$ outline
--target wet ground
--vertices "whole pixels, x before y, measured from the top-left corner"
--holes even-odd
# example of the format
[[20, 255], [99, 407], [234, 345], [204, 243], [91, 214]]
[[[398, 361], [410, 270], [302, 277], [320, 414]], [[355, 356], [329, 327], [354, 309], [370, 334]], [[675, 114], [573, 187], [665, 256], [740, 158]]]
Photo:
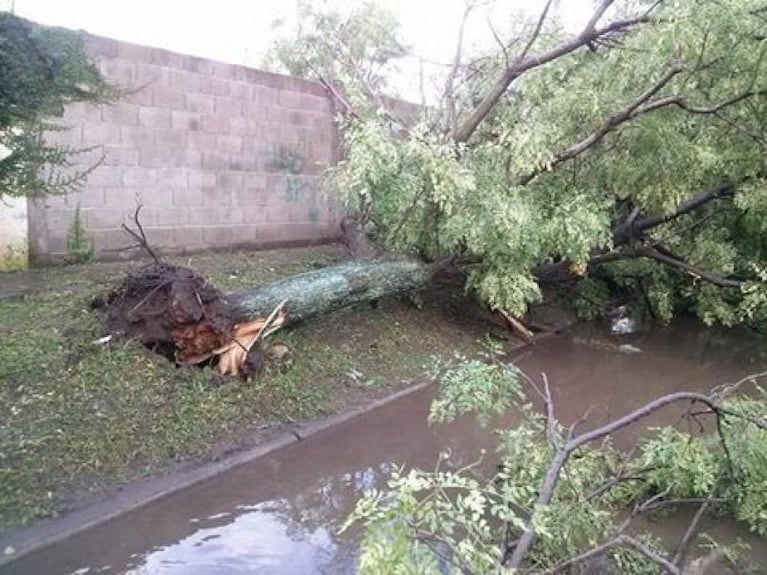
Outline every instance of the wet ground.
[[[457, 463], [476, 460], [481, 448], [492, 445], [489, 433], [467, 419], [448, 426], [427, 427], [426, 414], [433, 390], [427, 389], [346, 424], [319, 434], [251, 464], [6, 566], [2, 573], [32, 575], [115, 573], [166, 575], [353, 573], [357, 534], [337, 535], [337, 527], [364, 491], [384, 481], [393, 463], [433, 467], [440, 450], [449, 446]], [[510, 357], [530, 375], [545, 371], [552, 385], [558, 416], [565, 423], [577, 420], [591, 407], [587, 429], [620, 415], [661, 394], [682, 390], [703, 390], [767, 368], [764, 342], [751, 336], [702, 330], [697, 326], [681, 326], [617, 340], [600, 330], [586, 329], [578, 333], [553, 336]], [[711, 534], [742, 537], [753, 546], [751, 558], [757, 565], [767, 565], [767, 543], [733, 524], [716, 520], [705, 527]], [[677, 422], [680, 413], [670, 410], [658, 413], [647, 425]], [[665, 525], [663, 535], [674, 536], [686, 526], [683, 515]], [[627, 343], [640, 350], [619, 350], [618, 345]], [[626, 445], [632, 438], [624, 434], [617, 443]]]

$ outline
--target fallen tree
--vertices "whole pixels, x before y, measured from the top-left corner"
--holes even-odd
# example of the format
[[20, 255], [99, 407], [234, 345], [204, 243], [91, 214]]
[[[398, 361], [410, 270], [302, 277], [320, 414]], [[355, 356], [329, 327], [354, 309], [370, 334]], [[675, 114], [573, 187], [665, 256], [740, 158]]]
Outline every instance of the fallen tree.
[[[294, 34], [277, 43], [271, 58], [288, 71], [322, 81], [337, 110], [345, 116], [346, 159], [332, 173], [332, 182], [380, 250], [418, 254], [426, 261], [449, 256], [470, 264], [468, 283], [489, 305], [517, 317], [542, 296], [541, 284], [567, 282], [579, 311], [590, 317], [604, 312], [616, 298], [637, 303], [661, 321], [670, 321], [678, 312], [693, 312], [707, 323], [764, 325], [767, 320], [765, 253], [765, 166], [767, 96], [763, 63], [765, 10], [759, 1], [654, 2], [601, 0], [574, 31], [557, 18], [557, 3], [549, 0], [538, 14], [515, 14], [506, 28], [493, 26], [508, 17], [481, 1], [467, 1], [452, 60], [439, 66], [444, 83], [421, 81], [424, 108], [417, 122], [401, 119], [383, 97], [390, 63], [405, 52], [392, 17], [369, 4], [345, 14], [317, 10], [307, 3]], [[463, 37], [469, 17], [487, 9], [488, 35], [496, 47], [467, 55]]]
[[434, 277], [449, 261], [426, 264], [414, 258], [395, 257], [355, 260], [289, 277], [239, 293], [224, 295], [191, 269], [168, 264], [159, 257], [148, 243], [141, 222], [139, 205], [133, 216], [135, 229], [124, 225], [124, 229], [153, 260], [151, 264], [129, 275], [101, 303], [107, 307], [106, 329], [110, 334], [131, 338], [179, 363], [196, 364], [211, 360], [221, 374], [248, 375], [261, 366], [257, 343], [274, 329], [313, 317], [321, 317], [339, 309], [389, 296], [414, 294], [426, 287]]

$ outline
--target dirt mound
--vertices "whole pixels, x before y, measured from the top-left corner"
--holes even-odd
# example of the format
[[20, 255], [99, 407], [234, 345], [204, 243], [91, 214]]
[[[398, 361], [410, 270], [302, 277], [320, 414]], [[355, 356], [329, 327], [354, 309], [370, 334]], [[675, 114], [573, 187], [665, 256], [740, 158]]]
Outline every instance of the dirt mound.
[[236, 320], [224, 296], [202, 277], [189, 268], [161, 263], [155, 263], [130, 274], [110, 295], [105, 303], [107, 312], [106, 322], [109, 333], [137, 340], [157, 352], [179, 363], [196, 363], [195, 359], [209, 356], [215, 350], [231, 340], [231, 332]]

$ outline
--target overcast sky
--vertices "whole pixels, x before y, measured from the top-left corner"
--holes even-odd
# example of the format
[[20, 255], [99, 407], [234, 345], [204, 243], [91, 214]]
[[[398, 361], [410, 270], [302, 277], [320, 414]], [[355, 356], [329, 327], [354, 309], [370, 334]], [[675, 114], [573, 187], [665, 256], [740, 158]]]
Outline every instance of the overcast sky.
[[[295, 0], [218, 0], [214, 2], [187, 0], [0, 0], [0, 6], [13, 3], [16, 14], [41, 23], [85, 30], [91, 33], [222, 61], [258, 67], [274, 36], [272, 24], [277, 18], [290, 21], [296, 10]], [[405, 40], [413, 47], [416, 54], [430, 61], [449, 62], [454, 50], [456, 34], [464, 7], [464, 0], [375, 0], [379, 4], [394, 12], [402, 24]], [[543, 0], [498, 0], [476, 12], [467, 35], [469, 45], [481, 43], [489, 39], [487, 20], [492, 19], [495, 23], [515, 8], [537, 13]], [[574, 25], [585, 18], [593, 0], [558, 0], [558, 10], [563, 19]], [[358, 3], [353, 0], [330, 0], [331, 4], [347, 9]], [[414, 79], [400, 79], [401, 92], [407, 92]], [[412, 76], [415, 72], [411, 67], [403, 73]]]

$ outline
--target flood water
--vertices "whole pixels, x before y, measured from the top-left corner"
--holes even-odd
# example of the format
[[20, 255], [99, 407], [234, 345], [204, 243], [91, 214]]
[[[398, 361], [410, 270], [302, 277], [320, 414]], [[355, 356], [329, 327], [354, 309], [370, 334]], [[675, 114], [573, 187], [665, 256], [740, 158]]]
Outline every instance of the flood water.
[[[6, 566], [3, 573], [31, 575], [87, 574], [183, 575], [337, 574], [354, 573], [358, 534], [337, 535], [337, 527], [366, 489], [383, 484], [394, 463], [432, 468], [441, 449], [450, 447], [455, 464], [477, 460], [481, 448], [492, 447], [490, 433], [469, 419], [447, 426], [427, 426], [426, 416], [433, 389], [426, 389], [371, 413], [287, 447], [276, 453]], [[544, 371], [551, 382], [558, 418], [565, 423], [576, 421], [592, 407], [585, 430], [621, 415], [658, 395], [681, 390], [708, 390], [713, 386], [767, 368], [763, 342], [751, 337], [703, 331], [698, 327], [683, 325], [672, 330], [657, 329], [649, 333], [615, 340], [604, 332], [589, 331], [555, 336], [510, 356], [532, 377]], [[711, 535], [740, 536], [752, 546], [751, 561], [767, 566], [767, 543], [730, 522], [716, 521], [704, 526]], [[686, 526], [684, 515], [664, 524], [664, 535], [677, 538]], [[666, 410], [646, 425], [678, 422], [679, 411]], [[642, 352], [624, 353], [615, 349], [619, 343], [630, 343]], [[617, 442], [625, 444], [633, 438], [623, 435]]]

